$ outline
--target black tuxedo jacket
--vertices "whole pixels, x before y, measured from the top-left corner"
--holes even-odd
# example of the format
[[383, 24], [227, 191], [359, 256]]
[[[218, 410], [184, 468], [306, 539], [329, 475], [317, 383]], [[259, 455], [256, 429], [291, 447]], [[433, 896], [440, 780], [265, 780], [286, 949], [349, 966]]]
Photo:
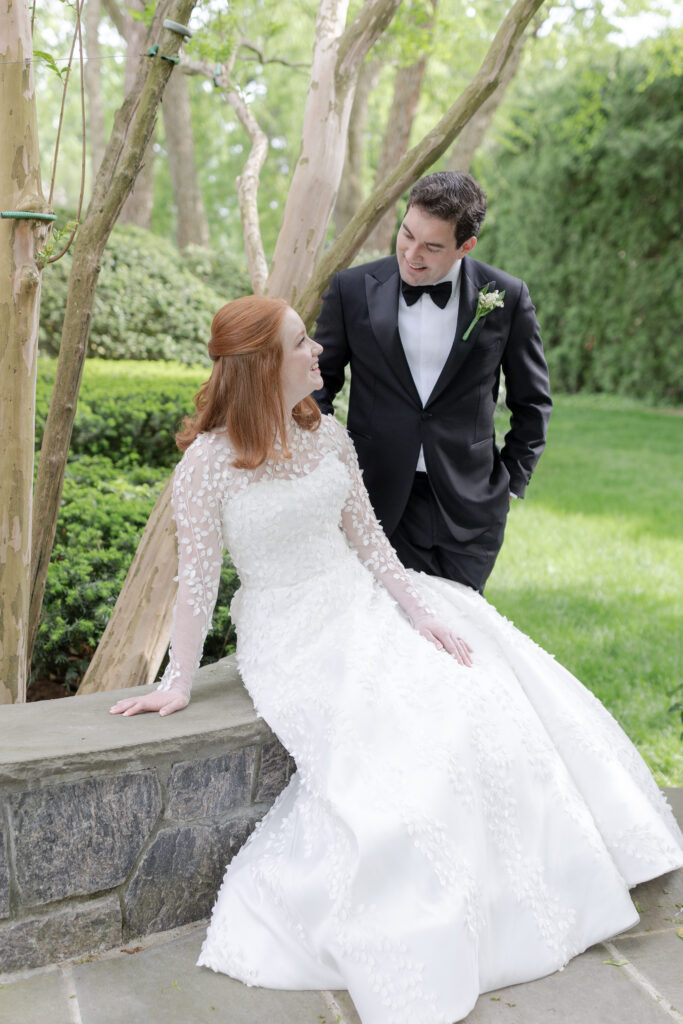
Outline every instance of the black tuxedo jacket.
[[[419, 452], [422, 444], [429, 479], [441, 509], [456, 539], [467, 542], [506, 518], [510, 491], [521, 497], [545, 445], [545, 435], [551, 408], [548, 372], [535, 313], [525, 282], [466, 256], [461, 266], [459, 311], [455, 338], [442, 372], [424, 407], [411, 375], [398, 332], [399, 272], [395, 255], [336, 273], [324, 297], [315, 336], [324, 349], [319, 359], [325, 386], [313, 395], [324, 413], [332, 413], [334, 397], [343, 385], [346, 363], [352, 368], [347, 429], [354, 441], [370, 499], [389, 537], [400, 520], [411, 490]], [[507, 404], [511, 413], [510, 428], [500, 453], [495, 443], [493, 418], [502, 367], [505, 376]], [[504, 305], [480, 319], [464, 342], [463, 336], [475, 315], [478, 293], [488, 283], [489, 291], [505, 289]]]

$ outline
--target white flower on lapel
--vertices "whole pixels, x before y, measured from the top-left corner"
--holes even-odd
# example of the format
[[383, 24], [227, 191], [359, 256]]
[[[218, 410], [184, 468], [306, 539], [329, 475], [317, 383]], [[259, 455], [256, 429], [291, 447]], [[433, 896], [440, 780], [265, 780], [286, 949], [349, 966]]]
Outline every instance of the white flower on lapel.
[[466, 341], [477, 322], [482, 318], [497, 308], [503, 307], [504, 303], [505, 290], [501, 291], [495, 290], [488, 293], [489, 283], [487, 283], [484, 288], [479, 291], [475, 316], [462, 336], [462, 340]]

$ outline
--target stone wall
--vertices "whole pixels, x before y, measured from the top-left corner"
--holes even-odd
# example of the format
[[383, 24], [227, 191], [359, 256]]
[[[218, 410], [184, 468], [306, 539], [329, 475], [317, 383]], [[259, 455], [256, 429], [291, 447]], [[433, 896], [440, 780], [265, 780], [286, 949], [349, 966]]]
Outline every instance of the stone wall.
[[256, 715], [231, 658], [198, 672], [190, 707], [172, 716], [142, 715], [127, 719], [107, 714], [111, 704], [131, 691], [120, 691], [29, 705], [0, 707], [0, 973], [24, 969], [122, 944], [147, 933], [171, 928], [208, 916], [227, 864], [291, 776], [293, 765], [285, 750]]

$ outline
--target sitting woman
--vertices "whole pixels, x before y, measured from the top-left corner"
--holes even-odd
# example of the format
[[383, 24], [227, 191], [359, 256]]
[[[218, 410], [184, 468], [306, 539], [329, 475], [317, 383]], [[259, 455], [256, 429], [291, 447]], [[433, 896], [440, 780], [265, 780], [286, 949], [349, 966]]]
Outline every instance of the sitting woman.
[[575, 678], [501, 616], [478, 593], [461, 585], [405, 570], [379, 527], [364, 488], [351, 441], [335, 419], [321, 416], [309, 393], [322, 385], [317, 363], [320, 346], [309, 338], [298, 315], [281, 299], [250, 296], [228, 303], [214, 317], [209, 351], [215, 367], [196, 399], [197, 411], [176, 439], [185, 454], [176, 470], [173, 498], [179, 541], [179, 581], [169, 666], [156, 692], [122, 699], [110, 710], [128, 716], [144, 711], [174, 712], [186, 706], [215, 603], [224, 544], [230, 551], [242, 582], [230, 608], [237, 631], [237, 663], [255, 706], [296, 760], [297, 772], [250, 839], [228, 866], [198, 963], [253, 985], [286, 989], [348, 989], [364, 1024], [449, 1024], [468, 1015], [480, 992], [547, 975], [589, 946], [632, 926], [638, 919], [628, 888], [683, 865], [683, 836], [639, 753], [604, 708]]

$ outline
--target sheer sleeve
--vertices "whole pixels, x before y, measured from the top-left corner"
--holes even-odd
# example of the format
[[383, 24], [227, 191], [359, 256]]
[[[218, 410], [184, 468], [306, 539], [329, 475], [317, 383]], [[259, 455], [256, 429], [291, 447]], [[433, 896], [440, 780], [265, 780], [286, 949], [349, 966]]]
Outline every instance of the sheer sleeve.
[[217, 597], [222, 561], [222, 536], [220, 512], [220, 498], [212, 476], [209, 440], [206, 435], [199, 435], [178, 464], [174, 477], [172, 501], [177, 530], [179, 566], [178, 573], [178, 588], [174, 610], [169, 663], [157, 689], [178, 691], [189, 700], [193, 674], [198, 667]]
[[334, 421], [333, 431], [336, 448], [351, 477], [351, 486], [342, 513], [342, 527], [350, 545], [354, 548], [363, 564], [389, 592], [413, 623], [417, 624], [423, 617], [433, 615], [420, 592], [414, 585], [386, 536], [373, 510], [362, 476], [354, 446], [348, 435], [341, 425]]

